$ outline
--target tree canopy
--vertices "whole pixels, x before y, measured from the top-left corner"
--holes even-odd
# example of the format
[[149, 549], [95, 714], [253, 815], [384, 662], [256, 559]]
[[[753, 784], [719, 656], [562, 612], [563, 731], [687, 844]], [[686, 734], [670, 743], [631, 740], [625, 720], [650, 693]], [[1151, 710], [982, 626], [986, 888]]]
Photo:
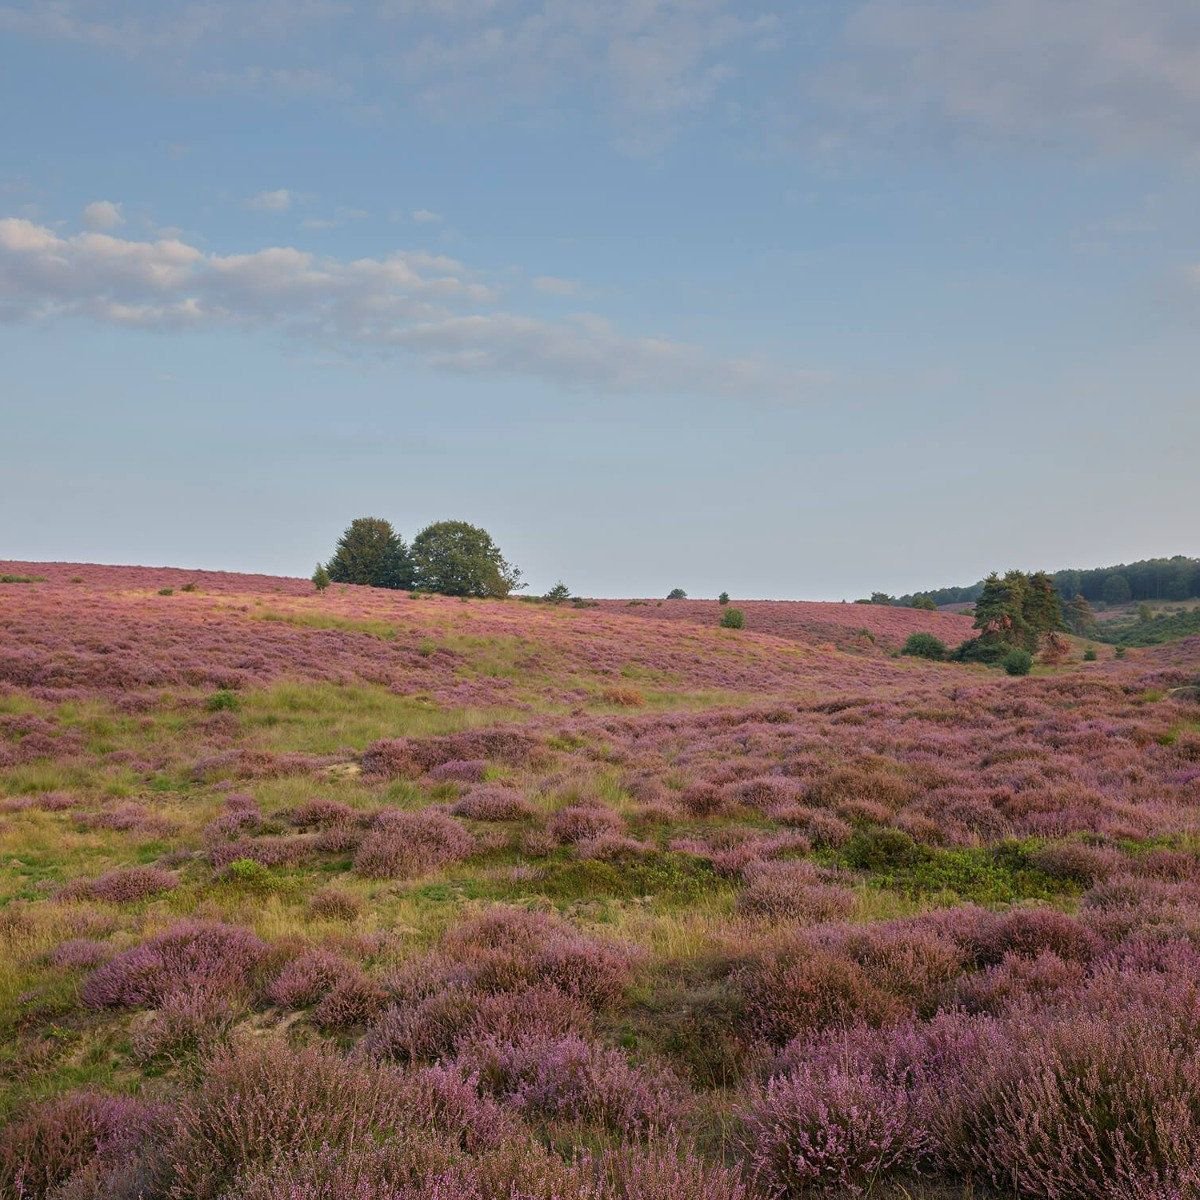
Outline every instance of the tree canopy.
[[405, 545], [388, 520], [376, 517], [356, 518], [342, 535], [326, 568], [330, 581], [384, 588], [403, 589], [413, 586], [414, 578], [412, 561]]
[[1022, 648], [1034, 653], [1042, 636], [1062, 627], [1061, 603], [1051, 577], [1045, 572], [1026, 573], [1013, 569], [1003, 576], [993, 573], [984, 581], [983, 590], [975, 605], [975, 626], [982, 640]]
[[505, 560], [492, 538], [486, 531], [464, 521], [448, 520], [429, 525], [414, 538], [410, 555], [420, 589], [453, 596], [476, 597], [503, 597], [520, 588], [521, 571]]

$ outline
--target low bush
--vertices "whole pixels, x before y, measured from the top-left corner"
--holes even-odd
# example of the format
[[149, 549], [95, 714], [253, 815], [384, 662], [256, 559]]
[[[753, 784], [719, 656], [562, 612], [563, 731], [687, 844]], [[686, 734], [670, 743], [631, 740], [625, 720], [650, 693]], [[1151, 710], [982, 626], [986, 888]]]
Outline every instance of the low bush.
[[356, 873], [369, 878], [409, 878], [467, 858], [475, 850], [475, 839], [456, 820], [433, 808], [417, 812], [387, 811], [380, 814], [362, 842], [354, 859]]
[[944, 642], [932, 634], [919, 632], [909, 635], [901, 650], [901, 655], [918, 657], [934, 661], [944, 661], [947, 656], [947, 648]]
[[1029, 674], [1033, 665], [1033, 659], [1029, 651], [1019, 648], [1015, 648], [1007, 652], [1000, 662], [1006, 673], [1011, 676], [1024, 676]]
[[743, 610], [736, 608], [727, 607], [722, 610], [719, 624], [722, 628], [739, 630], [745, 627], [745, 616]]

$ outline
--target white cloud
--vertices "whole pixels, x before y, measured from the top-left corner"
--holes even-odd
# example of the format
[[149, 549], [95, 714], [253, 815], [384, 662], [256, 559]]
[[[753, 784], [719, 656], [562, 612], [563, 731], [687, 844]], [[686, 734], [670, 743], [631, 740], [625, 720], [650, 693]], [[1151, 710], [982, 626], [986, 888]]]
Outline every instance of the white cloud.
[[256, 211], [269, 212], [283, 212], [288, 210], [291, 206], [293, 198], [291, 192], [287, 189], [277, 189], [270, 191], [264, 191], [248, 198], [245, 202], [246, 207]]
[[411, 212], [410, 216], [413, 221], [417, 223], [441, 223], [444, 219], [440, 214], [426, 209], [418, 209]]
[[106, 200], [98, 200], [90, 203], [83, 210], [83, 222], [89, 229], [98, 230], [112, 230], [124, 223], [120, 204]]
[[15, 320], [89, 319], [114, 325], [154, 329], [276, 329], [343, 351], [404, 352], [431, 366], [461, 373], [524, 376], [592, 390], [803, 398], [815, 380], [811, 374], [750, 359], [726, 359], [679, 340], [624, 334], [603, 318], [582, 314], [554, 322], [502, 310], [493, 289], [460, 261], [422, 252], [399, 252], [383, 258], [337, 259], [282, 245], [230, 256], [205, 252], [176, 238], [137, 242], [94, 232], [64, 235], [25, 218], [0, 218], [0, 318]]
[[535, 289], [546, 294], [561, 296], [570, 296], [576, 294], [579, 290], [579, 285], [576, 281], [553, 276], [543, 275], [533, 278], [532, 282]]
[[842, 58], [819, 79], [819, 95], [848, 118], [846, 133], [851, 137], [861, 134], [863, 123], [888, 136], [907, 129], [924, 136], [1000, 140], [1054, 151], [1083, 149], [1089, 152], [1200, 152], [1200, 6], [1190, 0], [879, 0], [870, 0], [855, 11], [846, 26]]

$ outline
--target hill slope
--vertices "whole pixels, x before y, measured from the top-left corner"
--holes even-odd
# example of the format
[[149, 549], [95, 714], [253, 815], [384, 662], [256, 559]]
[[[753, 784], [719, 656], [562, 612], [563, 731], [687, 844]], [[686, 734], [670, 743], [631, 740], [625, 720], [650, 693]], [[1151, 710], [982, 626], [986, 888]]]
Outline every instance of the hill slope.
[[[1200, 1124], [1194, 1101], [1200, 888], [1200, 638], [1022, 678], [823, 645], [831, 605], [751, 609], [746, 631], [719, 630], [707, 608], [644, 611], [447, 600], [250, 576], [61, 564], [0, 564], [0, 574], [45, 576], [0, 590], [0, 1195], [193, 1197], [564, 1195], [607, 1200], [730, 1200], [903, 1185], [911, 1196], [1010, 1194], [1015, 1177], [1027, 1197], [1112, 1195], [1129, 1178], [1184, 1195]], [[1090, 1139], [1109, 1137], [1113, 1115], [1129, 1136], [1114, 1159], [1092, 1156]]]

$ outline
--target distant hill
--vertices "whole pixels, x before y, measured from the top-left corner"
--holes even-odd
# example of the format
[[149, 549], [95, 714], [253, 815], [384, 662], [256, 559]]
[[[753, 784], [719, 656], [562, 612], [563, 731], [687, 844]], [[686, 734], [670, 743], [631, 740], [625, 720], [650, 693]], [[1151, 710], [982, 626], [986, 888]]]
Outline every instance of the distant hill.
[[[1072, 568], [1055, 571], [1052, 575], [1056, 588], [1065, 600], [1081, 594], [1091, 603], [1123, 604], [1147, 601], [1179, 601], [1200, 598], [1200, 558], [1179, 555], [1168, 558], [1147, 559], [1132, 563], [1085, 569]], [[968, 586], [946, 587], [900, 596], [895, 603], [909, 607], [919, 596], [927, 596], [938, 606], [974, 602], [980, 595], [983, 585], [982, 580]]]

